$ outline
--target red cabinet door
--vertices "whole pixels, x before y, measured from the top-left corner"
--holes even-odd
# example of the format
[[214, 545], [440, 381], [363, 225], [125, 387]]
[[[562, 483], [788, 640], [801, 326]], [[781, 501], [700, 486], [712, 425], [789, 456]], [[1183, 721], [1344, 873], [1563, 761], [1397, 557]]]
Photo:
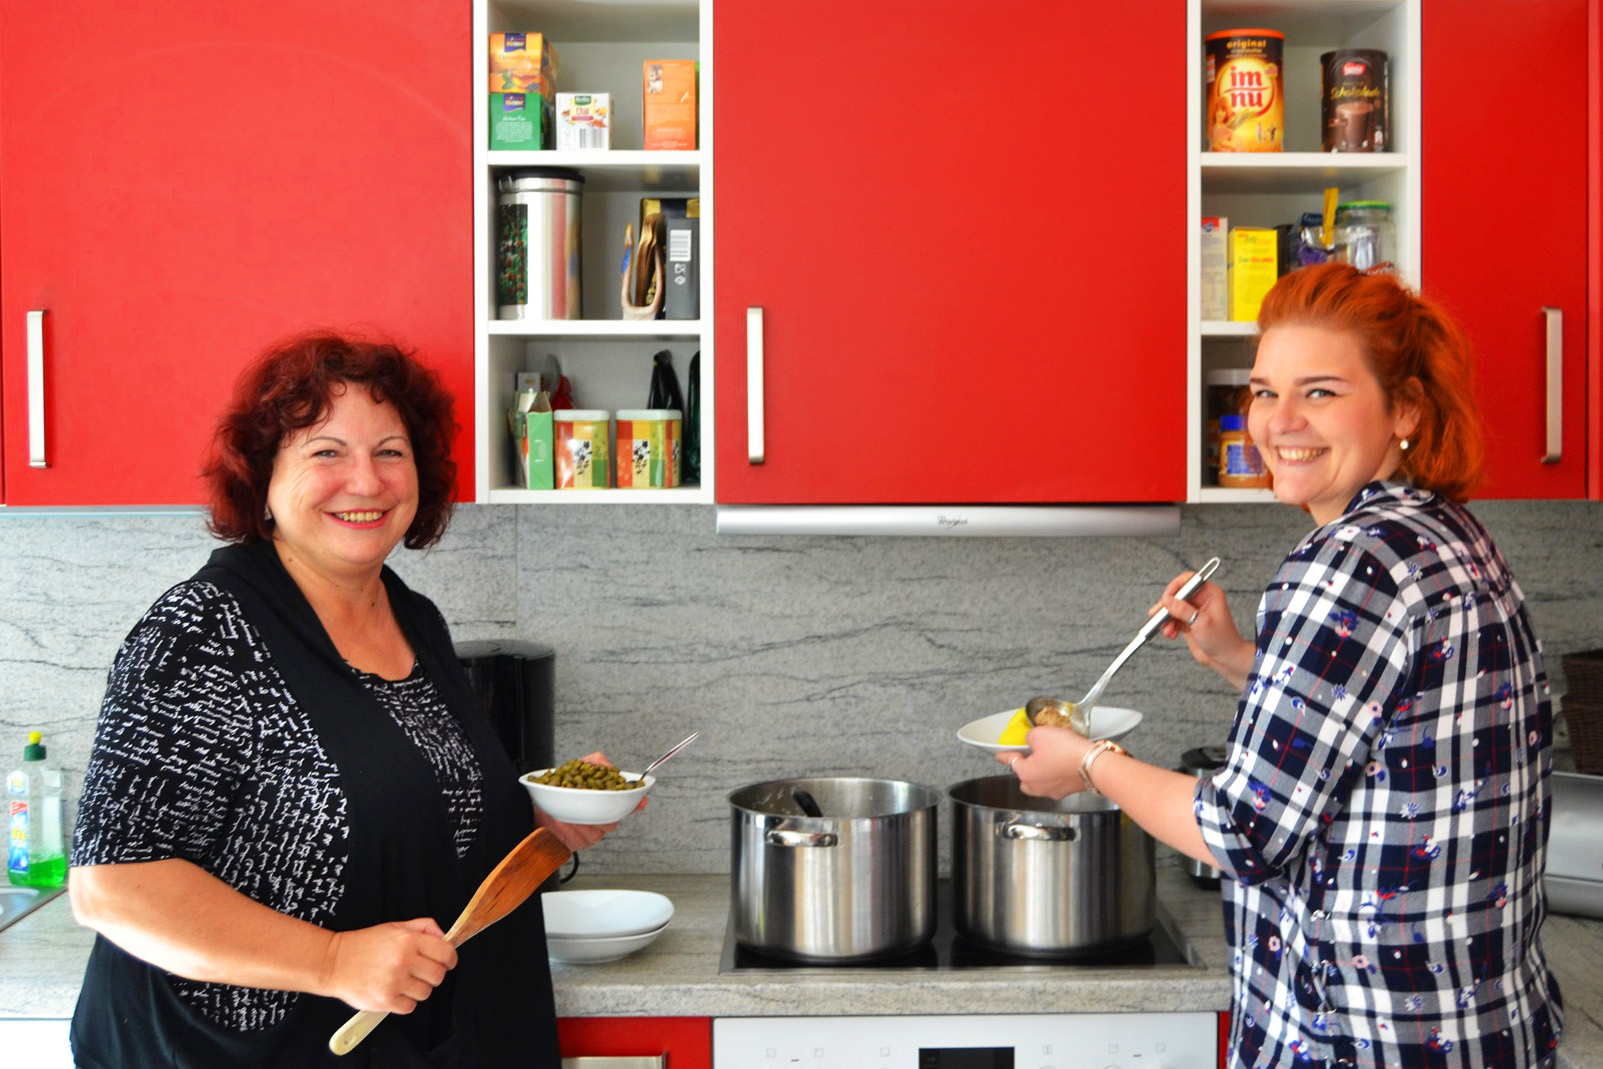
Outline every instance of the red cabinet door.
[[[0, 423], [4, 502], [11, 505], [195, 503], [203, 499], [197, 471], [217, 412], [240, 367], [272, 340], [311, 327], [361, 328], [395, 337], [436, 367], [460, 401], [459, 486], [472, 488], [471, 126], [469, 5], [455, 0], [235, 3], [195, 0], [129, 5], [96, 0], [9, 4], [0, 19]], [[29, 388], [43, 390], [46, 467], [29, 464]], [[43, 382], [27, 377], [26, 324], [31, 310], [43, 310]]]
[[[1054, 0], [874, 2], [821, 0], [806, 4], [724, 3], [718, 7], [714, 43], [716, 230], [716, 498], [743, 503], [915, 503], [1181, 500], [1185, 497], [1186, 23], [1184, 1], [1064, 3]], [[749, 459], [748, 309], [761, 309], [763, 461]]]
[[[1587, 379], [1587, 277], [1588, 213], [1588, 59], [1587, 0], [1425, 0], [1422, 11], [1422, 275], [1424, 291], [1444, 303], [1465, 328], [1476, 351], [1478, 384], [1487, 436], [1487, 479], [1477, 496], [1497, 498], [1584, 498], [1587, 494], [1587, 397], [1603, 388]], [[1542, 463], [1547, 450], [1546, 307], [1563, 311], [1562, 460]]]
[[711, 1019], [704, 1017], [649, 1018], [560, 1018], [558, 1022], [559, 1043], [563, 1059], [585, 1057], [619, 1057], [668, 1055], [667, 1062], [674, 1069], [711, 1069]]

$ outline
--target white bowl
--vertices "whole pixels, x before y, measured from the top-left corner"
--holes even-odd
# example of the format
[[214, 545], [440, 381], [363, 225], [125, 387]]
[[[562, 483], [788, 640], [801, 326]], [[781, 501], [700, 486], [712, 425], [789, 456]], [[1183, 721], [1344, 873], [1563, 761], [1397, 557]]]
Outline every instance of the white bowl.
[[616, 823], [634, 811], [656, 781], [655, 776], [646, 776], [642, 782], [637, 773], [621, 772], [623, 778], [642, 784], [631, 790], [607, 790], [563, 787], [537, 783], [534, 779], [552, 770], [533, 770], [519, 778], [536, 806], [555, 820], [574, 824], [597, 825]]
[[667, 928], [665, 924], [655, 930], [631, 935], [608, 937], [589, 936], [577, 937], [547, 936], [548, 957], [554, 961], [575, 964], [586, 964], [616, 961], [649, 945]]
[[674, 915], [673, 901], [660, 894], [635, 890], [587, 889], [583, 890], [549, 892], [541, 896], [547, 937], [577, 938], [634, 936], [660, 930]]
[[[991, 753], [1008, 752], [1029, 752], [1029, 747], [1023, 744], [1003, 745], [999, 741], [1001, 734], [1018, 710], [1011, 709], [978, 719], [967, 724], [956, 733], [959, 740]], [[1093, 707], [1091, 714], [1091, 738], [1121, 741], [1141, 722], [1144, 714], [1133, 710], [1098, 705]]]

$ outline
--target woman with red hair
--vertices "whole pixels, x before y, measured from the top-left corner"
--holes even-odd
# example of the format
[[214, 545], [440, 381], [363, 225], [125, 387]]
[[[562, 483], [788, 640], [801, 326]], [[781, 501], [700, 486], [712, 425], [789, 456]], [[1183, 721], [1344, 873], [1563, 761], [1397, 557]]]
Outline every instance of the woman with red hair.
[[[557, 824], [534, 811], [460, 667], [442, 614], [384, 565], [397, 544], [426, 549], [442, 537], [453, 506], [452, 404], [432, 372], [392, 344], [314, 333], [272, 348], [244, 372], [219, 426], [206, 474], [212, 493], [210, 528], [227, 542], [194, 577], [163, 594], [127, 637], [111, 670], [79, 810], [69, 891], [76, 920], [98, 932], [71, 1029], [79, 1066], [546, 1066], [560, 1064], [541, 910], [529, 903], [501, 922], [496, 934], [454, 949], [439, 924], [458, 915], [493, 866], [541, 822], [574, 850], [592, 844], [610, 828]], [[327, 1043], [355, 1008], [392, 1013], [352, 1055], [336, 1060]]]
[[1173, 596], [1188, 575], [1172, 580], [1160, 602], [1174, 617], [1163, 628], [1241, 693], [1224, 768], [1203, 780], [1140, 762], [1109, 741], [1093, 742], [1063, 728], [1035, 727], [1028, 756], [1005, 754], [1026, 793], [1057, 798], [1086, 788], [1105, 794], [1154, 836], [1221, 871], [1234, 989], [1229, 1055], [1234, 1066], [1534, 1067], [1551, 1065], [1562, 1027], [1562, 1003], [1541, 947], [1553, 725], [1543, 657], [1517, 584], [1488, 533], [1462, 505], [1479, 477], [1482, 449], [1467, 340], [1442, 309], [1390, 276], [1330, 263], [1292, 271], [1271, 290], [1261, 310], [1248, 425], [1281, 501], [1307, 510], [1316, 526], [1288, 555], [1259, 602], [1255, 639], [1240, 636], [1222, 590], [1209, 582], [1183, 602]]

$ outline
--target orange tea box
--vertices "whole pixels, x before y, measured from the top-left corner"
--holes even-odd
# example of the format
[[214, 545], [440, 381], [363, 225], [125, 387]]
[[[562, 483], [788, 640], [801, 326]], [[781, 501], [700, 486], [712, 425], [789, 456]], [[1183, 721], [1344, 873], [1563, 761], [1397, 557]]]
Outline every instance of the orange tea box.
[[643, 96], [644, 148], [650, 150], [688, 150], [697, 148], [697, 63], [692, 60], [647, 60], [643, 66]]
[[540, 33], [494, 33], [490, 35], [489, 90], [495, 93], [538, 94], [553, 102], [558, 69], [558, 56], [547, 38]]

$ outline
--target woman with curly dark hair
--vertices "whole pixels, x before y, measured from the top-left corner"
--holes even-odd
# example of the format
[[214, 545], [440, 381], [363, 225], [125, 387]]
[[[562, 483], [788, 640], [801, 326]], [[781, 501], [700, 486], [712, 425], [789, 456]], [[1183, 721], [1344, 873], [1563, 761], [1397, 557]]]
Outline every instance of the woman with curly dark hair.
[[194, 577], [163, 594], [127, 637], [111, 670], [79, 811], [69, 891], [76, 919], [98, 933], [72, 1028], [73, 1053], [81, 1067], [334, 1065], [327, 1041], [355, 1008], [392, 1014], [342, 1066], [558, 1066], [555, 1019], [540, 908], [529, 904], [503, 921], [496, 937], [452, 948], [438, 922], [457, 916], [487, 872], [539, 822], [576, 850], [610, 829], [556, 824], [535, 812], [463, 675], [441, 613], [384, 565], [394, 547], [428, 548], [443, 536], [453, 505], [452, 402], [432, 372], [393, 344], [324, 333], [299, 336], [269, 350], [244, 372], [219, 426], [205, 474], [211, 490], [210, 529], [226, 543]]

